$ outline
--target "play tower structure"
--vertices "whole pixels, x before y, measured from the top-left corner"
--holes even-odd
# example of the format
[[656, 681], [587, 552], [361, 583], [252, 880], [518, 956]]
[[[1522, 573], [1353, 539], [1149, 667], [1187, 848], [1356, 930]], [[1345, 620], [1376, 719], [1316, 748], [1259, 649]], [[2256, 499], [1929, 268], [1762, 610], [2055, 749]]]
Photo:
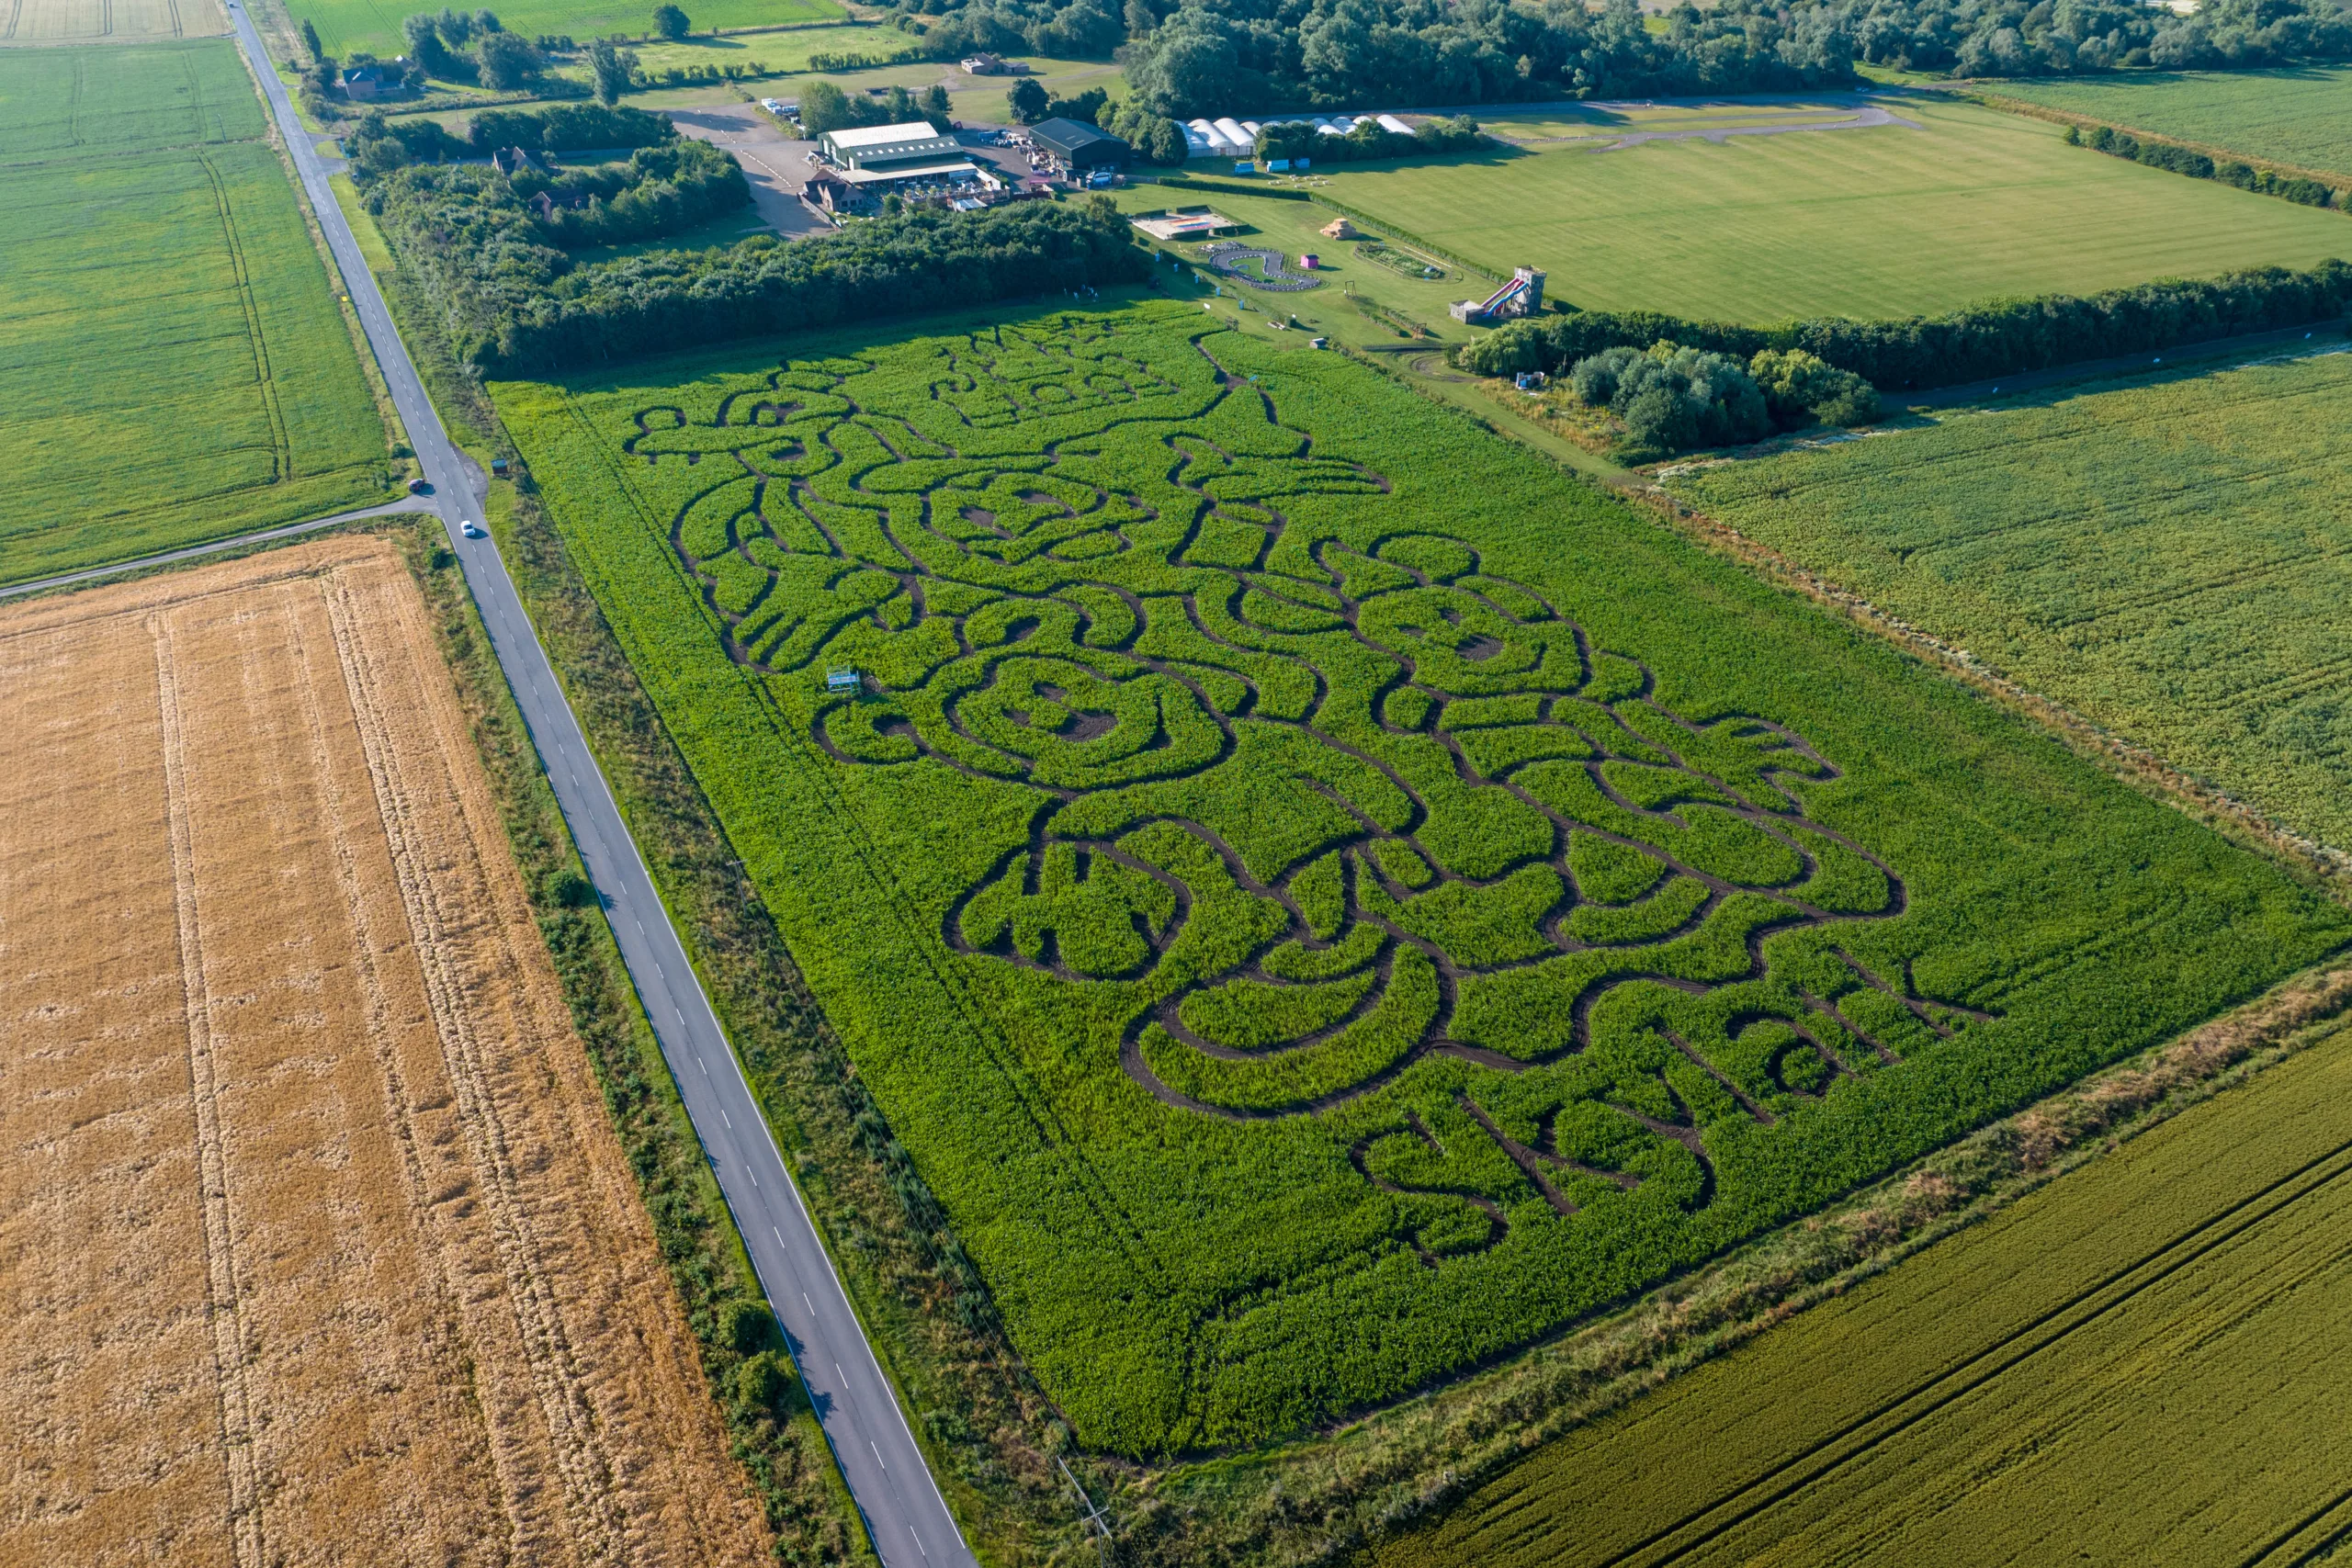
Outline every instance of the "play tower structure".
[[1541, 308], [1546, 273], [1528, 266], [1516, 267], [1514, 276], [1483, 300], [1463, 300], [1449, 307], [1453, 319], [1468, 324], [1490, 325], [1532, 314]]

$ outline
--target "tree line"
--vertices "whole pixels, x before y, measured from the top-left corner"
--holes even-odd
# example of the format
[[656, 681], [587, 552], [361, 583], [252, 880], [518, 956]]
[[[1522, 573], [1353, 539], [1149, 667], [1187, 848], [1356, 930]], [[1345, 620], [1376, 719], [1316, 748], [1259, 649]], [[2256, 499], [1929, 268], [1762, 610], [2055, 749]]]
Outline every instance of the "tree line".
[[[486, 373], [534, 374], [739, 336], [774, 333], [1144, 279], [1149, 265], [1125, 221], [1105, 197], [1077, 203], [1026, 201], [970, 214], [922, 210], [858, 224], [840, 234], [784, 244], [768, 233], [704, 250], [668, 249], [587, 263], [569, 253], [582, 246], [672, 235], [745, 203], [749, 192], [732, 158], [708, 144], [678, 138], [661, 116], [642, 116], [670, 132], [621, 164], [589, 170], [504, 175], [481, 163], [423, 163], [408, 143], [425, 135], [376, 115], [356, 140], [362, 200], [447, 325], [459, 355]], [[635, 125], [638, 112], [569, 106], [537, 113], [503, 111], [493, 144], [542, 148]]]
[[1569, 388], [1580, 402], [1614, 412], [1624, 429], [1623, 455], [1634, 461], [1649, 460], [1695, 447], [1746, 444], [1774, 433], [1818, 424], [1849, 425], [1866, 422], [1877, 413], [1881, 400], [1867, 381], [1801, 350], [1762, 350], [1748, 359], [1661, 340], [1645, 349], [1613, 347], [1576, 361], [1568, 375]]
[[2029, 75], [2140, 66], [2227, 69], [2352, 58], [2352, 18], [2333, 0], [2211, 0], [2189, 16], [2128, 0], [1736, 0], [1702, 10], [1688, 2], [1664, 14], [1662, 32], [1645, 28], [1635, 0], [1611, 0], [1600, 8], [1516, 0], [895, 0], [899, 26], [921, 31], [925, 52], [945, 60], [979, 51], [1098, 56], [1117, 50], [1135, 97], [1156, 118], [1250, 115], [1300, 108], [1365, 109], [1405, 105], [1773, 91], [1852, 84], [1854, 61], [1956, 76]]
[[2032, 76], [2148, 66], [2172, 70], [2255, 68], [2352, 57], [2352, 18], [2330, 0], [2208, 0], [2188, 16], [2128, 0], [1818, 0], [1837, 12], [1860, 59], [1873, 64], [1959, 76]]
[[535, 153], [646, 148], [679, 140], [673, 124], [662, 115], [638, 109], [571, 103], [537, 110], [491, 108], [475, 111], [462, 138], [429, 119], [388, 120], [380, 109], [368, 111], [347, 140], [354, 166], [368, 174], [387, 173], [406, 164], [486, 157], [498, 149], [519, 147]]
[[1800, 350], [1881, 388], [1928, 389], [2134, 353], [2157, 353], [2180, 344], [2333, 320], [2352, 309], [2352, 264], [2331, 259], [2303, 272], [2269, 266], [2204, 280], [2163, 280], [2082, 298], [2062, 295], [1991, 301], [1939, 316], [1871, 321], [1824, 318], [1759, 326], [1690, 320], [1650, 311], [1569, 311], [1513, 321], [1455, 351], [1459, 366], [1483, 377], [1539, 370], [1557, 376], [1587, 357], [1618, 347], [1645, 348], [1660, 341], [1747, 358], [1765, 350]]
[[2154, 141], [2145, 141], [2105, 125], [2096, 126], [2086, 131], [2069, 124], [2064, 140], [2115, 156], [2196, 178], [2210, 179], [2243, 189], [2315, 207], [2352, 207], [2352, 193], [2338, 192], [2322, 182], [2303, 176], [2287, 175], [2232, 160], [2217, 160], [2186, 146]]

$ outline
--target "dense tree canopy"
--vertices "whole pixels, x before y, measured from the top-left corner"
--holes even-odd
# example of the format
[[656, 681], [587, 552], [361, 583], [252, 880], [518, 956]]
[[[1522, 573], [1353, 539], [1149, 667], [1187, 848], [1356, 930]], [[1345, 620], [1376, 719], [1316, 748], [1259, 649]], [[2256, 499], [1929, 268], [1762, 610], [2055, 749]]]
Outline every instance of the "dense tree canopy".
[[1611, 0], [1599, 12], [1553, 0], [1540, 6], [1483, 0], [1216, 0], [1181, 6], [1132, 42], [1123, 55], [1135, 95], [1157, 112], [1180, 118], [1289, 107], [1370, 108], [1391, 105], [1759, 91], [1812, 87], [1850, 81], [1853, 46], [1838, 14], [1821, 6], [1791, 10], [1758, 0], [1728, 0], [1704, 14], [1687, 6], [1671, 15], [1664, 33], [1650, 32], [1634, 0]]
[[1873, 63], [1965, 76], [2047, 74], [2150, 64], [2169, 69], [2256, 67], [2352, 57], [2352, 18], [2332, 0], [2211, 0], [2186, 17], [2161, 7], [2113, 0], [1826, 0], [1856, 43], [1859, 57]]
[[1597, 11], [1568, 0], [897, 0], [902, 25], [923, 28], [925, 48], [938, 59], [985, 50], [1099, 57], [1118, 49], [1137, 101], [1155, 117], [1250, 115], [1293, 108], [1371, 108], [1587, 96], [1640, 96], [1810, 88], [1851, 81], [1852, 61], [1958, 75], [2017, 75], [2138, 66], [2229, 68], [2352, 58], [2352, 20], [2338, 0], [2211, 0], [2189, 17], [2131, 0], [1732, 0], [1702, 11], [1688, 2], [1667, 14], [1662, 33], [1645, 28], [1634, 0], [1611, 0]]

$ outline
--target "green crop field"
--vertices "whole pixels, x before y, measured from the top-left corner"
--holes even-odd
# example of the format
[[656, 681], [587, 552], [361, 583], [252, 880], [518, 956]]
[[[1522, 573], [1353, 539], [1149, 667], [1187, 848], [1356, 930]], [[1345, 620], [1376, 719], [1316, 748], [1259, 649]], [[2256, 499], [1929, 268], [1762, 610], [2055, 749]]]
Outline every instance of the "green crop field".
[[205, 41], [0, 51], [0, 166], [53, 162], [70, 155], [94, 156], [257, 139], [266, 130], [262, 102], [233, 43]]
[[2316, 840], [2352, 847], [2352, 507], [2342, 479], [2352, 454], [2352, 352], [2035, 395], [1869, 440], [1700, 470], [1668, 482], [1684, 499], [2109, 729], [2140, 743]]
[[1016, 1343], [1086, 1443], [1143, 1455], [1250, 1439], [1387, 1398], [1519, 1346], [2352, 942], [2352, 915], [2068, 755], [2020, 722], [1353, 361], [1222, 329], [1193, 307], [1159, 301], [1086, 314], [1004, 312], [943, 335], [801, 342], [784, 364], [741, 350], [597, 378], [492, 388], [548, 508], [854, 1062], [987, 1278]]
[[2261, 72], [2151, 73], [2003, 83], [1995, 89], [2001, 95], [2130, 128], [2314, 170], [2352, 175], [2352, 68], [2314, 66]]
[[0, 54], [0, 581], [17, 581], [388, 500], [387, 434], [282, 163], [260, 135], [259, 101], [229, 40], [168, 46], [114, 46]]
[[2126, 163], [2063, 143], [2057, 125], [1920, 95], [1891, 105], [1916, 124], [1652, 142], [1624, 150], [1577, 148], [1466, 154], [1432, 163], [1331, 172], [1329, 195], [1508, 276], [1516, 264], [1546, 268], [1549, 296], [1589, 309], [1652, 309], [1687, 316], [1755, 321], [1815, 315], [1897, 316], [1951, 310], [1990, 296], [2094, 291], [2168, 276], [2205, 276], [2255, 265], [2304, 265], [2352, 252], [2352, 224], [2343, 216]]
[[[662, 0], [519, 0], [515, 4], [491, 6], [505, 28], [528, 38], [543, 35], [569, 35], [583, 44], [595, 36], [650, 36], [655, 31], [651, 14]], [[328, 52], [340, 58], [365, 50], [389, 58], [406, 50], [400, 25], [408, 15], [442, 9], [417, 0], [288, 0], [288, 12], [297, 24], [307, 18], [314, 24]], [[847, 15], [837, 0], [699, 0], [683, 6], [695, 30], [773, 27], [840, 18]]]
[[1360, 1558], [1361, 1568], [1555, 1568], [1876, 1564], [2311, 1562], [2352, 1530], [2352, 1503], [2339, 1453], [2327, 1440], [2352, 1387], [2352, 1027], [2335, 1032], [2239, 1089], [2196, 1108], [1976, 1226], [1532, 1457], [1438, 1519]]

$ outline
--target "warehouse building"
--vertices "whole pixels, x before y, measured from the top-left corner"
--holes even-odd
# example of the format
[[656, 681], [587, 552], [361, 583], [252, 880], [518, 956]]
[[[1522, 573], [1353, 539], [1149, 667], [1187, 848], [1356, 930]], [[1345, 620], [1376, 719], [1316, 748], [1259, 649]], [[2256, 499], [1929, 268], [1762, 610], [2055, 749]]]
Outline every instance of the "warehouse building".
[[1082, 121], [1056, 118], [1030, 127], [1027, 133], [1032, 142], [1075, 174], [1100, 169], [1120, 170], [1128, 166], [1133, 152], [1125, 141]]
[[886, 126], [827, 131], [820, 141], [824, 155], [842, 167], [854, 170], [874, 170], [919, 162], [934, 164], [962, 155], [963, 148], [954, 136], [941, 133], [924, 120]]

